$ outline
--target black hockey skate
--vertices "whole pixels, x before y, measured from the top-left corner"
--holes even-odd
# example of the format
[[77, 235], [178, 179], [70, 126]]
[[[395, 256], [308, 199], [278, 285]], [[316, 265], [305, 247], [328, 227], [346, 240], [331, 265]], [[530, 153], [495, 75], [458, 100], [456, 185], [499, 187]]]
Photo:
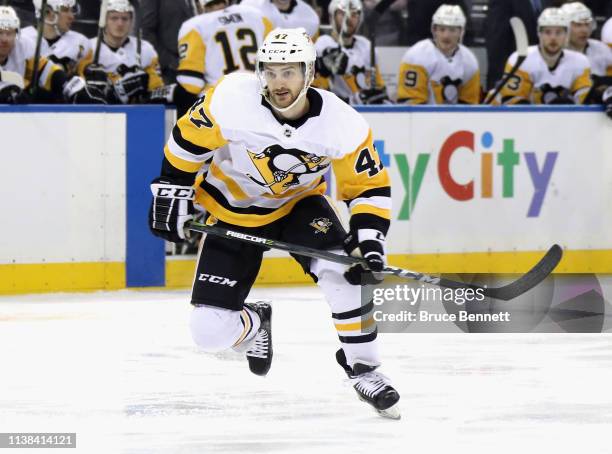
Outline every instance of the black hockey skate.
[[343, 367], [360, 399], [368, 403], [383, 417], [394, 419], [400, 419], [401, 415], [397, 404], [400, 398], [399, 393], [391, 386], [390, 381], [387, 377], [380, 373], [375, 371], [375, 367], [370, 366], [360, 363], [355, 363], [353, 368], [349, 367], [347, 363], [345, 354], [343, 350], [339, 349], [336, 353], [337, 362]]
[[251, 372], [257, 375], [264, 376], [267, 374], [271, 366], [273, 354], [272, 344], [271, 325], [272, 308], [270, 304], [263, 302], [255, 303], [243, 303], [247, 308], [257, 313], [260, 319], [260, 326], [246, 353], [247, 358]]

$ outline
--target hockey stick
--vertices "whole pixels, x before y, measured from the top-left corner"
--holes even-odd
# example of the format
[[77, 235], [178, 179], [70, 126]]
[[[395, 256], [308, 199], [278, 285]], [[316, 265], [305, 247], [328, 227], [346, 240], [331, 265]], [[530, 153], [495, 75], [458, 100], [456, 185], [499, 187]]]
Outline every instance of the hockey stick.
[[40, 17], [38, 17], [37, 32], [35, 51], [33, 63], [34, 63], [33, 71], [32, 80], [30, 88], [30, 93], [34, 98], [38, 90], [38, 83], [40, 76], [40, 72], [39, 68], [41, 48], [43, 35], [44, 31], [44, 27], [47, 3], [47, 0], [42, 0], [40, 9], [39, 11]]
[[98, 30], [96, 46], [93, 61], [93, 65], [98, 65], [101, 45], [103, 38], [104, 29], [106, 25], [107, 10], [108, 4], [108, 0], [102, 0], [100, 9], [100, 13], [98, 25]]
[[[484, 296], [490, 297], [501, 300], [510, 300], [530, 290], [546, 278], [554, 269], [562, 258], [562, 248], [555, 243], [534, 267], [518, 279], [502, 287], [483, 287], [478, 285], [465, 283], [387, 265], [382, 272], [388, 274], [442, 287], [480, 290]], [[304, 256], [326, 260], [347, 265], [362, 264], [365, 268], [366, 264], [364, 259], [330, 252], [260, 237], [241, 232], [191, 221], [185, 226], [189, 230], [237, 240], [250, 244], [284, 251]]]
[[376, 88], [376, 56], [375, 52], [376, 40], [376, 26], [379, 18], [390, 6], [395, 0], [381, 0], [364, 20], [368, 25], [368, 31], [370, 43], [370, 88], [372, 89]]
[[521, 19], [517, 17], [512, 17], [510, 21], [516, 44], [517, 60], [509, 72], [505, 74], [502, 78], [496, 85], [494, 91], [485, 98], [483, 104], [489, 104], [494, 100], [497, 95], [515, 74], [526, 58], [528, 50], [528, 38], [525, 26]]

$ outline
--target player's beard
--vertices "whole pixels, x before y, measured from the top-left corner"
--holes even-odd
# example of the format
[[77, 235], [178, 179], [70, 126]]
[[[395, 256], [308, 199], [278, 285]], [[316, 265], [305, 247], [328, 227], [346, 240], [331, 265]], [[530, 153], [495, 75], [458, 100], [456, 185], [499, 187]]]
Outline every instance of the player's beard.
[[556, 55], [561, 51], [563, 45], [559, 44], [555, 43], [555, 44], [551, 46], [550, 44], [546, 45], [543, 46], [543, 49], [547, 55], [551, 56], [555, 56]]
[[281, 87], [270, 92], [270, 97], [273, 103], [276, 107], [283, 108], [290, 106], [296, 99], [299, 93], [300, 92], [294, 92], [286, 87]]

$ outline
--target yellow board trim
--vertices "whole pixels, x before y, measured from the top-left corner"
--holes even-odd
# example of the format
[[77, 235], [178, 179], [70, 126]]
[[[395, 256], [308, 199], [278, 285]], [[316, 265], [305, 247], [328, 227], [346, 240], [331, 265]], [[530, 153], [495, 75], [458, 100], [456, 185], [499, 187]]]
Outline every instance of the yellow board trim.
[[[42, 292], [67, 291], [115, 290], [125, 288], [125, 264], [121, 262], [87, 262], [78, 263], [7, 264], [0, 266], [0, 294], [4, 295]], [[391, 265], [427, 273], [524, 273], [542, 257], [543, 252], [502, 252], [480, 253], [391, 255], [389, 261]], [[564, 252], [564, 257], [555, 271], [556, 274], [583, 273], [612, 274], [612, 250], [570, 250]], [[271, 257], [263, 260], [262, 267], [256, 281], [256, 285], [286, 285], [313, 284], [311, 277], [305, 274], [295, 260], [289, 257]], [[179, 288], [191, 287], [195, 268], [195, 259], [166, 260], [166, 287]]]
[[61, 291], [75, 291], [112, 290], [125, 288], [125, 262], [81, 262], [79, 263], [52, 263], [30, 264], [14, 264], [0, 265], [0, 295]]
[[[543, 252], [501, 252], [481, 253], [390, 255], [389, 264], [416, 271], [433, 274], [442, 273], [525, 273], [542, 257]], [[555, 271], [555, 274], [586, 273], [612, 274], [612, 250], [571, 250], [564, 252], [564, 257]], [[256, 281], [256, 285], [284, 285], [313, 284], [312, 280], [291, 257], [272, 257], [263, 259], [262, 267]], [[195, 260], [168, 260], [166, 264], [166, 287], [191, 287], [196, 264]]]

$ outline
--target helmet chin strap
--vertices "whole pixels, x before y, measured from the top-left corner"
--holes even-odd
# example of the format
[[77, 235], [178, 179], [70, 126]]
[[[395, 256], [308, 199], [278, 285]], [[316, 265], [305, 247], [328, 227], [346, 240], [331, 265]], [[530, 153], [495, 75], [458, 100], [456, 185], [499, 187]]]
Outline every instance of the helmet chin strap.
[[266, 87], [263, 91], [264, 91], [263, 95], [270, 105], [277, 111], [283, 113], [293, 108], [300, 100], [306, 93], [309, 86], [305, 83], [305, 85], [300, 92], [296, 98], [289, 106], [282, 108], [276, 106], [269, 95], [269, 91]]

